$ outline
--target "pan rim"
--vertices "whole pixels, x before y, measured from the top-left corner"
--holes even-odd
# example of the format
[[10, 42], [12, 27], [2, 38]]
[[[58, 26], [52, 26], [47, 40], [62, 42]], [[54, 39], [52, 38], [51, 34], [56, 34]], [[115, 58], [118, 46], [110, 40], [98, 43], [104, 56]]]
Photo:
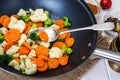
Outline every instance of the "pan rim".
[[[78, 3], [82, 5], [90, 17], [92, 24], [96, 24], [96, 21], [94, 16], [89, 8], [83, 0], [77, 0]], [[97, 34], [98, 36], [97, 31], [95, 31], [94, 36], [95, 36], [94, 39], [94, 43], [92, 48], [94, 49], [91, 49], [90, 53], [89, 51], [89, 54], [86, 59], [83, 60], [82, 64], [85, 62], [92, 53], [96, 46], [97, 38]], [[29, 76], [24, 75], [20, 74], [22, 75], [18, 74], [5, 70], [4, 68], [0, 67], [0, 69], [1, 69], [11, 74], [24, 77], [31, 78], [45, 78], [45, 77], [39, 77]], [[52, 78], [55, 77], [61, 76], [70, 72], [78, 68], [80, 65], [75, 68], [67, 72], [63, 72], [65, 73], [59, 75], [51, 76], [46, 77], [46, 78], [51, 78], [52, 76]]]

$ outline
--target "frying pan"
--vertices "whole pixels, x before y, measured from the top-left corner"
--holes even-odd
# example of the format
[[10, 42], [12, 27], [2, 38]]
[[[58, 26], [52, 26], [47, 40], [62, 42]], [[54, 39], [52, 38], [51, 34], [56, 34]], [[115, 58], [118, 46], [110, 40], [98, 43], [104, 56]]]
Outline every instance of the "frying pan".
[[[86, 4], [83, 0], [1, 0], [0, 5], [0, 15], [4, 15], [5, 14], [11, 16], [12, 14], [16, 14], [21, 8], [27, 10], [29, 10], [29, 8], [35, 9], [39, 8], [43, 8], [44, 10], [48, 10], [50, 12], [51, 16], [52, 19], [55, 20], [59, 18], [63, 18], [63, 16], [67, 16], [69, 17], [72, 24], [71, 30], [72, 29], [77, 28], [82, 26], [82, 27], [86, 26], [90, 26], [91, 25], [96, 24], [96, 21], [94, 16]], [[78, 67], [87, 60], [94, 50], [96, 46], [97, 36], [97, 32], [95, 31], [89, 30], [85, 30], [87, 31], [83, 31], [72, 33], [72, 35], [75, 39], [75, 43], [73, 47], [72, 48], [74, 52], [70, 55], [69, 61], [68, 65], [64, 66], [65, 67], [60, 67], [57, 69], [53, 70], [49, 70], [45, 72], [41, 73], [37, 73], [33, 75], [28, 76], [31, 77], [35, 77], [40, 78], [51, 77], [61, 75], [63, 74], [71, 71]], [[16, 70], [8, 66], [7, 63], [0, 63], [0, 68], [4, 70], [11, 73], [20, 75], [25, 76], [27, 76]]]

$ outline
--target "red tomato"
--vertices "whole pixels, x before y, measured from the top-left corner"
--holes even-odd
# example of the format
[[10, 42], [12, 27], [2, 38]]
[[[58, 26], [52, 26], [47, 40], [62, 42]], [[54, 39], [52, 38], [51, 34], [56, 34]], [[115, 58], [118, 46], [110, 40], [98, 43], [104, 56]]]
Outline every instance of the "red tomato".
[[101, 5], [102, 9], [109, 9], [111, 7], [112, 3], [112, 1], [110, 0], [101, 0], [100, 3], [100, 7]]

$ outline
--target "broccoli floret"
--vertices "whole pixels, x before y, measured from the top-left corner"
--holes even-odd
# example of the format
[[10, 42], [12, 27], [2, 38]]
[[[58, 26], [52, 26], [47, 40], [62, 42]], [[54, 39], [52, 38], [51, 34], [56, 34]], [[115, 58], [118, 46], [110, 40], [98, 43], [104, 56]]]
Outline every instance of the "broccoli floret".
[[47, 21], [44, 22], [44, 24], [49, 26], [52, 25], [53, 21], [52, 23], [52, 19], [48, 18]]
[[0, 55], [0, 61], [1, 63], [7, 61], [5, 62], [9, 62], [13, 59], [12, 55], [4, 54], [2, 55]]
[[48, 11], [45, 11], [45, 15], [46, 14], [48, 18], [47, 21], [44, 22], [44, 27], [47, 27], [53, 24], [53, 23], [52, 19], [51, 19]]
[[50, 12], [46, 10], [45, 13], [48, 17], [50, 17], [49, 13]]
[[32, 24], [31, 28], [38, 28], [37, 24]]
[[4, 36], [0, 35], [0, 42], [1, 44], [4, 40]]
[[39, 40], [39, 35], [36, 33], [34, 32], [30, 34], [30, 39], [34, 40], [35, 41]]
[[64, 16], [64, 22], [63, 23], [66, 28], [70, 28], [71, 26], [71, 24], [68, 17], [66, 16]]
[[67, 52], [67, 46], [65, 45], [63, 46], [62, 47], [62, 52], [63, 54]]
[[54, 41], [57, 42], [64, 42], [64, 40], [59, 38], [58, 38]]
[[70, 54], [74, 51], [70, 48], [69, 48], [65, 45], [63, 46], [62, 47], [62, 52], [63, 54], [68, 53], [66, 54]]
[[19, 19], [25, 21], [23, 22], [27, 22], [30, 21], [30, 17], [26, 16], [20, 16]]
[[70, 54], [74, 51], [70, 48], [67, 48], [67, 53]]

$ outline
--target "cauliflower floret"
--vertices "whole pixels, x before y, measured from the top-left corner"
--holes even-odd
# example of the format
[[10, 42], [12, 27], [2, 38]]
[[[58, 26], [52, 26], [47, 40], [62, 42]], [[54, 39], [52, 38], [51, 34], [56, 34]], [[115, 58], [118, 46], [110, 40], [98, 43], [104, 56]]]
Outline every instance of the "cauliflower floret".
[[22, 34], [21, 37], [21, 39], [27, 40], [27, 35], [26, 34]]
[[23, 72], [25, 70], [25, 66], [24, 59], [20, 59], [20, 68]]
[[25, 65], [26, 67], [25, 62], [25, 61], [27, 57], [26, 55], [21, 55], [20, 58], [20, 68], [23, 72], [25, 69]]
[[52, 47], [50, 50], [49, 54], [50, 58], [60, 58], [63, 54], [62, 55], [62, 50], [60, 48], [56, 47]]
[[3, 47], [7, 42], [5, 41], [3, 41], [0, 45], [1, 46]]
[[30, 16], [30, 19], [34, 22], [45, 21], [49, 18], [48, 17], [44, 12], [43, 9], [36, 9], [33, 14], [33, 15]]
[[11, 15], [9, 26], [8, 24], [8, 28], [10, 25], [13, 26], [10, 24], [17, 24], [18, 22], [17, 18], [16, 18], [12, 16]]
[[8, 65], [12, 67], [14, 67], [14, 69], [19, 70], [20, 70], [20, 66], [18, 62], [15, 60], [11, 60], [9, 64]]
[[[19, 20], [17, 26], [16, 26], [18, 30], [20, 30], [20, 32], [22, 33], [24, 30], [25, 29], [25, 24], [24, 21], [21, 20]], [[18, 26], [18, 27], [17, 26]]]
[[34, 14], [34, 10], [30, 8], [29, 11], [31, 14]]
[[31, 45], [31, 44], [34, 45], [35, 43], [36, 42], [30, 39], [27, 39], [26, 42]]
[[51, 25], [50, 27], [55, 29], [58, 30], [61, 28], [57, 25], [55, 24]]
[[17, 14], [17, 15], [22, 16], [26, 16], [27, 14], [25, 10], [24, 9], [20, 9], [18, 13]]
[[9, 28], [13, 28], [15, 24], [16, 25], [18, 22], [18, 21], [15, 17], [11, 16], [11, 18], [9, 19], [11, 19], [9, 24], [8, 27]]
[[23, 73], [24, 73], [28, 75], [35, 74], [33, 73], [37, 72], [37, 66], [32, 62], [28, 56], [24, 55], [20, 56], [21, 61], [20, 66], [21, 70], [22, 68]]
[[27, 55], [22, 55], [21, 54], [20, 59], [26, 59], [27, 57]]
[[36, 57], [36, 53], [35, 50], [32, 49], [28, 55], [28, 57]]
[[20, 46], [26, 41], [24, 39], [20, 39], [18, 42], [18, 45]]
[[4, 53], [2, 46], [0, 46], [0, 55], [3, 55]]
[[1, 28], [0, 29], [1, 33], [4, 34], [8, 31], [7, 28], [3, 27]]
[[37, 66], [31, 62], [30, 58], [27, 57], [25, 63], [26, 64], [25, 73], [28, 75], [35, 74], [33, 73], [37, 72]]
[[22, 33], [25, 28], [25, 22], [21, 20], [17, 20], [15, 17], [11, 16], [11, 20], [8, 26], [8, 28], [12, 29], [11, 28], [17, 29]]
[[22, 34], [20, 40], [18, 41], [18, 45], [21, 46], [27, 39], [27, 35], [26, 34]]
[[14, 57], [19, 57], [20, 55], [21, 54], [17, 53], [12, 56]]
[[26, 74], [29, 75], [33, 74], [37, 72], [37, 68], [35, 64], [33, 64], [29, 67], [31, 68], [26, 68], [25, 71]]
[[6, 54], [7, 54], [11, 55], [16, 54], [16, 53], [20, 47], [13, 45], [13, 46], [9, 48], [6, 52]]
[[33, 47], [31, 48], [35, 49], [39, 46], [36, 44], [31, 46]]
[[50, 43], [48, 42], [39, 42], [39, 44], [43, 46], [48, 48], [49, 46], [50, 48]]

